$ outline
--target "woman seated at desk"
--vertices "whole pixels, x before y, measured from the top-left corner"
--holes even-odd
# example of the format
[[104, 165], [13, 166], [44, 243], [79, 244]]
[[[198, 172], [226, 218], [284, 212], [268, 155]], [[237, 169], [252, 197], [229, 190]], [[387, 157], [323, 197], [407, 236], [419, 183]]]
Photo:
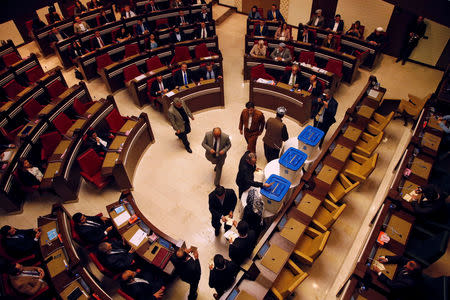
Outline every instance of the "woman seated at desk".
[[155, 35], [152, 33], [151, 32], [149, 39], [149, 45], [150, 49], [153, 49], [158, 47], [158, 43], [157, 43]]
[[76, 16], [82, 14], [84, 12], [86, 12], [86, 7], [78, 0], [75, 1], [74, 15]]
[[291, 39], [291, 33], [290, 29], [287, 24], [288, 23], [283, 23], [283, 24], [279, 26], [275, 34], [275, 39], [283, 41], [287, 41]]
[[348, 35], [353, 36], [357, 38], [362, 38], [363, 28], [360, 24], [360, 21], [356, 21], [351, 27], [345, 34]]
[[333, 34], [331, 33], [329, 33], [326, 38], [326, 39], [323, 40], [322, 46], [328, 48], [336, 50], [336, 42]]
[[91, 0], [91, 1], [87, 3], [88, 8], [91, 10], [98, 8], [101, 8], [102, 6], [102, 2], [101, 4], [100, 0]]
[[118, 42], [122, 42], [130, 38], [131, 38], [131, 34], [128, 31], [126, 27], [122, 27], [119, 33], [117, 34], [116, 39]]
[[250, 56], [255, 57], [266, 57], [267, 50], [267, 46], [264, 44], [264, 40], [259, 40], [258, 43], [254, 43], [254, 44], [250, 52]]
[[74, 40], [71, 45], [70, 49], [69, 50], [69, 55], [72, 61], [76, 60], [76, 58], [85, 54], [88, 52], [82, 45], [78, 40]]
[[19, 161], [18, 172], [18, 176], [22, 184], [26, 186], [33, 186], [40, 185], [41, 182], [43, 178], [43, 174], [39, 168], [32, 165], [31, 164], [26, 158], [21, 158]]

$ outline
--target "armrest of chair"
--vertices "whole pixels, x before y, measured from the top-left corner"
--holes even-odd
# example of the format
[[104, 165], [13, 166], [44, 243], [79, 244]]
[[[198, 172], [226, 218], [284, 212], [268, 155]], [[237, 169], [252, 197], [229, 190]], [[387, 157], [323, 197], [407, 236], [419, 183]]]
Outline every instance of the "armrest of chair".
[[339, 201], [331, 192], [331, 191], [326, 195], [330, 196], [328, 197], [332, 199], [331, 200], [335, 203], [337, 203]]
[[330, 231], [325, 231], [327, 232], [323, 233], [324, 236], [319, 247], [320, 254], [324, 249], [325, 247], [330, 234]]
[[366, 180], [366, 177], [356, 173], [349, 170], [344, 170], [344, 175], [348, 176], [350, 178], [355, 181], [359, 181], [361, 182]]
[[310, 222], [312, 222], [312, 226], [316, 227], [317, 228], [322, 232], [325, 232], [328, 228], [324, 225], [318, 221], [314, 219]]
[[347, 206], [345, 203], [343, 204], [335, 210], [333, 218], [336, 220], [342, 213], [346, 206]]
[[308, 256], [304, 253], [300, 251], [296, 250], [294, 250], [294, 252], [297, 256], [297, 258], [301, 263], [309, 265], [312, 265], [313, 261], [314, 261], [313, 258], [312, 258]]
[[368, 158], [359, 154], [358, 154], [354, 152], [352, 152], [351, 156], [353, 157], [351, 158], [360, 164], [362, 164], [367, 161]]
[[373, 118], [373, 119], [379, 123], [383, 121], [384, 121], [385, 117], [383, 115], [376, 113], [374, 113]]
[[367, 131], [372, 134], [375, 135], [377, 135], [382, 131], [380, 130], [375, 126], [369, 123], [367, 126]]
[[304, 233], [313, 238], [314, 238], [320, 235], [322, 233], [317, 230], [311, 227], [308, 227], [306, 228]]
[[326, 199], [325, 200], [322, 204], [328, 211], [332, 212], [338, 209], [339, 207], [330, 201]]
[[361, 182], [357, 181], [353, 183], [342, 173], [341, 174], [340, 172], [339, 177], [341, 181], [341, 182], [346, 190], [346, 194], [347, 193], [351, 191], [359, 185], [360, 183]]
[[283, 300], [284, 298], [278, 291], [274, 286], [273, 288], [272, 286], [271, 291], [275, 296], [278, 300]]
[[303, 274], [299, 275], [298, 276], [294, 282], [293, 282], [289, 288], [289, 292], [291, 293], [306, 279], [309, 275], [308, 273], [304, 272]]

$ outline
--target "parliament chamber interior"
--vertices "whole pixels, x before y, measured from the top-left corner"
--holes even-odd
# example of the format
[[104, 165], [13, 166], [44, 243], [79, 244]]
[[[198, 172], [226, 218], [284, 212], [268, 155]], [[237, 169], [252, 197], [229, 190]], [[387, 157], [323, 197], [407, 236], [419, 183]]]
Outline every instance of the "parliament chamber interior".
[[380, 300], [397, 299], [449, 300], [450, 256], [449, 244], [450, 224], [450, 38], [449, 2], [368, 0], [65, 0], [3, 0], [0, 24], [0, 299], [93, 299], [248, 300], [273, 299]]

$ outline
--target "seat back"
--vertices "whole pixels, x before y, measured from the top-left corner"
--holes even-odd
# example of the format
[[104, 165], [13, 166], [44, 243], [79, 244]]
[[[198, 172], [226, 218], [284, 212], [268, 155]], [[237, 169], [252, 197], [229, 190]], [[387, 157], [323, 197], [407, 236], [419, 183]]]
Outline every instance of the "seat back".
[[335, 43], [335, 47], [337, 51], [340, 51], [341, 49], [341, 36], [339, 35], [334, 35]]
[[117, 109], [113, 109], [105, 118], [107, 122], [110, 129], [115, 132], [119, 131], [121, 128], [125, 123], [125, 121], [123, 117], [122, 117]]
[[125, 53], [124, 58], [125, 58], [138, 54], [140, 51], [137, 43], [132, 43], [134, 44], [129, 44], [125, 45]]
[[39, 112], [44, 106], [39, 103], [33, 98], [31, 98], [25, 105], [24, 103], [23, 109], [29, 120], [33, 119]]
[[161, 18], [156, 20], [156, 28], [159, 29], [167, 27], [169, 27], [169, 23], [168, 18]]
[[100, 15], [98, 15], [97, 14], [96, 19], [97, 26], [101, 26], [100, 19]]
[[73, 121], [65, 114], [64, 113], [60, 113], [52, 122], [55, 127], [60, 133], [60, 134], [64, 135], [67, 131], [72, 125]]
[[339, 176], [341, 183], [345, 189], [345, 192], [346, 194], [350, 192], [357, 187], [360, 183], [361, 182], [357, 181], [353, 183], [342, 173], [340, 173]]
[[51, 98], [55, 98], [62, 94], [63, 92], [67, 90], [67, 88], [60, 80], [56, 80], [47, 86], [47, 90]]
[[126, 300], [133, 300], [135, 299], [124, 292], [124, 291], [119, 288], [117, 291], [119, 295], [123, 297]]
[[361, 145], [358, 144], [355, 150], [364, 150], [363, 156], [366, 152], [370, 156], [373, 152], [378, 146], [380, 144], [383, 137], [384, 133], [382, 130], [378, 135], [374, 136], [372, 136], [366, 133], [363, 133], [363, 139], [365, 139], [365, 142]]
[[21, 60], [20, 56], [15, 52], [11, 52], [11, 53], [6, 54], [2, 56], [2, 58], [6, 67], [8, 67], [12, 65]]
[[189, 49], [187, 46], [175, 46], [175, 53], [173, 58], [171, 62], [172, 65], [178, 62], [189, 60], [192, 58], [190, 54]]
[[87, 110], [93, 103], [93, 102], [84, 103], [82, 102], [77, 98], [74, 99], [73, 108], [78, 115], [83, 115]]
[[373, 134], [376, 135], [383, 131], [392, 119], [394, 115], [394, 111], [393, 110], [390, 114], [385, 117], [376, 113], [375, 113], [373, 117], [375, 120], [375, 122], [371, 121], [368, 125], [368, 131]]
[[97, 66], [97, 70], [100, 70], [112, 64], [113, 64], [113, 62], [109, 54], [107, 53], [100, 55], [95, 58], [96, 60]]
[[151, 95], [151, 87], [153, 83], [156, 79], [156, 77], [152, 77], [151, 79], [147, 80], [147, 95], [150, 102], [153, 102], [155, 99], [155, 97]]
[[33, 83], [37, 81], [44, 76], [44, 72], [41, 67], [42, 66], [38, 65], [26, 71], [26, 75], [29, 82], [32, 83]]
[[23, 123], [22, 125], [20, 125], [14, 129], [8, 132], [2, 127], [0, 128], [0, 132], [8, 141], [13, 142], [14, 142], [17, 135], [22, 129], [24, 127]]
[[321, 233], [316, 236], [313, 240], [311, 244], [311, 246], [308, 253], [310, 257], [314, 259], [318, 257], [325, 247], [330, 234], [330, 233], [331, 232], [327, 231], [325, 233]]
[[127, 83], [129, 81], [142, 74], [137, 67], [136, 64], [133, 64], [123, 69], [124, 78], [124, 82]]
[[18, 95], [21, 91], [25, 89], [25, 87], [24, 87], [18, 83], [15, 79], [10, 80], [7, 84], [3, 86], [3, 89], [5, 93], [9, 98], [13, 98]]
[[265, 69], [264, 64], [260, 64], [256, 66], [251, 68], [251, 80], [255, 80], [259, 78], [261, 78], [271, 80], [275, 80], [269, 73], [268, 75]]
[[301, 51], [299, 57], [299, 62], [303, 62], [311, 65], [316, 66], [315, 57], [315, 52], [311, 51]]
[[326, 65], [325, 69], [328, 71], [338, 75], [340, 77], [342, 77], [342, 70], [343, 64], [342, 60], [330, 59], [329, 59]]
[[54, 131], [42, 135], [40, 136], [40, 140], [42, 147], [42, 152], [41, 159], [48, 159], [53, 153], [56, 148], [60, 142], [62, 138], [60, 134], [56, 131]]
[[291, 57], [294, 58], [294, 46], [290, 45], [286, 45], [286, 48], [289, 49], [290, 53], [291, 53]]
[[75, 5], [72, 5], [66, 8], [66, 10], [67, 14], [69, 18], [74, 16], [74, 13]]
[[147, 73], [148, 72], [149, 72], [156, 69], [160, 68], [164, 66], [161, 62], [158, 56], [156, 55], [146, 60]]
[[363, 164], [362, 163], [359, 169], [360, 173], [360, 174], [367, 178], [372, 172], [375, 169], [377, 161], [378, 155], [378, 153], [374, 153], [371, 157], [366, 160]]
[[207, 57], [210, 56], [210, 53], [205, 43], [202, 43], [195, 46], [195, 56], [198, 60], [199, 59], [203, 57]]
[[110, 275], [112, 272], [102, 265], [102, 264], [99, 260], [97, 256], [94, 252], [90, 252], [88, 255], [89, 257], [99, 270], [101, 272], [105, 274]]
[[47, 21], [47, 24], [51, 24], [52, 23], [50, 17], [50, 13], [46, 13], [48, 14], [45, 14], [45, 17]]
[[337, 202], [345, 196], [346, 192], [345, 188], [338, 179], [335, 179], [331, 186], [329, 192], [328, 190], [328, 195], [335, 204]]
[[411, 94], [408, 94], [408, 99], [407, 101], [402, 99], [402, 100], [399, 106], [398, 111], [403, 111], [410, 115], [410, 116], [417, 117], [428, 100], [429, 99], [431, 98], [431, 94], [429, 94], [425, 97], [424, 98], [420, 98]]
[[293, 261], [289, 259], [287, 263], [283, 268], [274, 283], [271, 290], [276, 297], [276, 298], [280, 300], [287, 299], [294, 291], [300, 284], [302, 282], [307, 278], [308, 274], [302, 271]]
[[29, 35], [31, 35], [33, 31], [33, 20], [27, 20], [25, 24], [28, 31]]
[[82, 171], [83, 172], [92, 177], [99, 172], [100, 172], [102, 165], [102, 160], [92, 148], [89, 148], [88, 150], [83, 153], [79, 156], [77, 158], [78, 163]]

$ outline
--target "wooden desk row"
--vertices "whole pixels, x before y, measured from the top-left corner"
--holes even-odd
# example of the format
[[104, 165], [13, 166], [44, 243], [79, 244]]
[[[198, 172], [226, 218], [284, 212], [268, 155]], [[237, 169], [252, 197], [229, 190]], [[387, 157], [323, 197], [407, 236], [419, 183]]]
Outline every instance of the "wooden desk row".
[[[17, 62], [3, 71], [0, 71], [0, 87], [4, 88], [3, 87], [13, 79], [15, 79], [20, 85], [24, 86], [28, 86], [29, 82], [25, 72], [36, 66], [40, 66], [39, 61], [34, 53], [31, 53], [30, 56]], [[3, 94], [2, 97], [7, 98], [6, 94]]]
[[[305, 43], [298, 41], [290, 40], [292, 41], [283, 41], [288, 47], [292, 47], [294, 53], [293, 54], [292, 61], [297, 61], [301, 51], [313, 51], [315, 54], [315, 60], [319, 68], [324, 69], [329, 59], [334, 59], [342, 61], [343, 65], [342, 70], [342, 80], [348, 83], [352, 83], [355, 77], [361, 62], [361, 58], [324, 47], [320, 46], [317, 47], [310, 43]], [[268, 37], [256, 37], [246, 36], [245, 43], [245, 53], [249, 54], [251, 49], [255, 43], [262, 39], [268, 42], [268, 50], [269, 56], [275, 48], [276, 49], [281, 41]]]
[[[265, 24], [267, 27], [268, 32], [268, 36], [269, 36], [273, 37], [275, 34], [281, 22], [275, 21], [265, 20]], [[247, 19], [246, 34], [250, 36], [253, 35], [255, 24], [258, 25], [259, 25], [259, 20], [251, 20]]]
[[0, 70], [1, 70], [6, 67], [2, 58], [5, 55], [14, 52], [20, 57], [20, 55], [15, 45], [12, 41], [13, 40], [8, 39], [5, 44], [1, 45], [0, 46]]

